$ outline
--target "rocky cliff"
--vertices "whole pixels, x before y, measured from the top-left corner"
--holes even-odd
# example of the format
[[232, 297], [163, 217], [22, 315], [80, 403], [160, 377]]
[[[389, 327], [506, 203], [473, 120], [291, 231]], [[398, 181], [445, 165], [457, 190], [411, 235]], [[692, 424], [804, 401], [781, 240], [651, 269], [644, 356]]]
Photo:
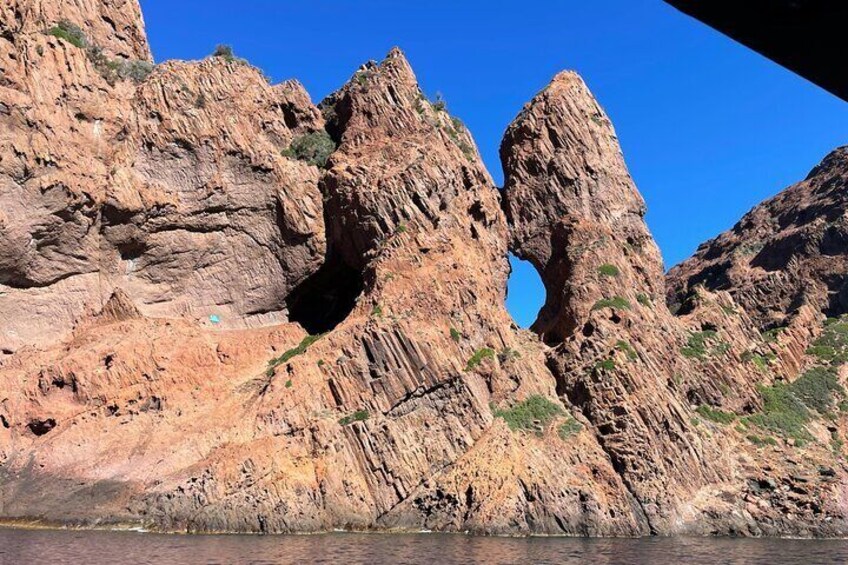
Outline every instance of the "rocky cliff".
[[[646, 206], [630, 177], [609, 120], [579, 77], [563, 72], [525, 107], [507, 130], [501, 151], [507, 181], [502, 191], [495, 187], [464, 124], [424, 96], [404, 54], [395, 48], [382, 61], [365, 63], [344, 86], [316, 106], [297, 81], [270, 86], [260, 72], [224, 48], [204, 61], [151, 64], [140, 11], [135, 1], [8, 3], [0, 16], [0, 520], [83, 525], [140, 524], [153, 529], [184, 531], [286, 532], [355, 529], [472, 531], [498, 534], [637, 535], [680, 533], [833, 536], [848, 532], [842, 364], [848, 354], [848, 322], [839, 319], [837, 270], [822, 246], [806, 245], [803, 257], [773, 268], [787, 288], [809, 288], [815, 299], [782, 301], [787, 289], [766, 304], [748, 291], [751, 274], [720, 287], [678, 274], [670, 278], [673, 296], [685, 296], [685, 306], [671, 314], [660, 255], [643, 219]], [[792, 233], [825, 233], [836, 222], [841, 178], [830, 166], [771, 209], [775, 217], [807, 204], [792, 220], [755, 223], [770, 242]], [[533, 262], [544, 280], [548, 298], [532, 331], [518, 330], [504, 308], [509, 251]], [[761, 333], [765, 314], [795, 319], [782, 332]]]
[[692, 288], [699, 286], [714, 290], [727, 290], [753, 317], [758, 326], [767, 329], [783, 326], [805, 306], [832, 316], [839, 316], [848, 312], [848, 266], [846, 262], [848, 243], [848, 225], [845, 218], [848, 205], [848, 148], [843, 147], [834, 151], [812, 170], [806, 179], [757, 206], [742, 218], [731, 230], [700, 246], [693, 257], [669, 271], [669, 300], [679, 305], [684, 304]]

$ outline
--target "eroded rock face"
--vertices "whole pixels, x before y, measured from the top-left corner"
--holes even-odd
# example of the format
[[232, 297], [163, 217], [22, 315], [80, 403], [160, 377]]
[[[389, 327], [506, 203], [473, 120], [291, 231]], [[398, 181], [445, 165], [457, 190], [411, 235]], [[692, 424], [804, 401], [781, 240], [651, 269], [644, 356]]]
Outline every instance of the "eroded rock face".
[[87, 0], [9, 0], [0, 7], [0, 30], [11, 42], [22, 35], [42, 32], [64, 20], [73, 23], [81, 28], [91, 44], [99, 46], [111, 54], [126, 59], [150, 60], [151, 56], [139, 3], [134, 0], [102, 0], [95, 2]]
[[701, 246], [693, 257], [669, 271], [669, 301], [683, 305], [692, 288], [700, 285], [713, 290], [727, 290], [754, 318], [760, 329], [766, 329], [787, 325], [795, 314], [806, 306], [834, 317], [848, 312], [848, 265], [846, 258], [848, 238], [848, 148], [843, 147], [831, 153], [804, 180], [757, 206], [742, 218], [733, 228]]
[[538, 267], [549, 297], [534, 327], [554, 349], [550, 354], [550, 364], [558, 382], [558, 391], [579, 407], [593, 424], [598, 440], [642, 506], [645, 521], [652, 531], [669, 531], [680, 506], [701, 486], [720, 479], [715, 465], [720, 461], [718, 450], [692, 429], [689, 409], [670, 386], [675, 374], [692, 372], [676, 351], [681, 331], [663, 303], [662, 263], [656, 246], [644, 222], [644, 204], [627, 171], [612, 126], [580, 78], [572, 73], [562, 73], [520, 113], [507, 131], [501, 151], [506, 173], [504, 196], [515, 252]]
[[[661, 257], [644, 222], [644, 203], [630, 178], [609, 121], [577, 75], [563, 72], [529, 104], [508, 129], [502, 150], [508, 185], [497, 191], [463, 123], [423, 96], [409, 63], [399, 49], [361, 67], [342, 88], [315, 107], [298, 82], [269, 86], [258, 70], [228, 57], [160, 64], [148, 75], [119, 76], [105, 71], [99, 53], [113, 61], [150, 58], [136, 2], [16, 2], [0, 7], [0, 289], [0, 519], [83, 525], [121, 523], [171, 531], [304, 532], [341, 528], [464, 531], [501, 534], [634, 535], [651, 534], [844, 535], [848, 482], [834, 442], [846, 438], [842, 417], [810, 419], [805, 428], [815, 440], [803, 448], [786, 440], [755, 444], [746, 436], [765, 433], [745, 416], [764, 411], [760, 387], [794, 379], [814, 361], [805, 347], [821, 330], [821, 303], [806, 304], [776, 339], [765, 339], [735, 290], [712, 292], [699, 286], [677, 318], [667, 310]], [[518, 330], [504, 308], [509, 250], [535, 263], [549, 295], [534, 332]], [[79, 47], [44, 31], [63, 19], [74, 23], [102, 52]], [[299, 151], [314, 141], [328, 154], [310, 164]]]
[[[322, 117], [301, 86], [291, 82], [271, 88], [257, 69], [218, 57], [198, 63], [161, 64], [142, 84], [108, 75], [90, 52], [91, 45], [105, 46], [105, 57], [150, 57], [136, 2], [73, 4], [44, 2], [16, 8], [7, 14], [10, 33], [1, 43], [4, 83], [0, 91], [0, 258], [0, 350], [13, 351], [24, 345], [45, 345], [66, 337], [77, 323], [100, 310], [115, 288], [124, 288], [145, 315], [205, 318], [216, 314], [227, 327], [285, 320], [286, 295], [321, 265], [325, 252], [322, 199], [316, 169], [280, 154], [297, 136], [323, 128]], [[59, 21], [74, 18], [86, 35], [84, 47], [44, 32]], [[101, 30], [103, 22], [113, 22], [122, 32]]]
[[[104, 138], [103, 153], [92, 153], [92, 139], [80, 140], [77, 161], [56, 161], [62, 177], [79, 182], [83, 171], [103, 169], [84, 220], [67, 213], [89, 252], [67, 259], [58, 252], [3, 266], [10, 349], [30, 344], [2, 361], [3, 388], [3, 514], [7, 519], [38, 515], [65, 522], [141, 521], [157, 528], [202, 531], [314, 531], [340, 527], [393, 528], [625, 535], [643, 533], [636, 504], [593, 437], [576, 423], [566, 437], [556, 429], [574, 417], [556, 395], [541, 345], [532, 334], [517, 333], [503, 307], [507, 273], [507, 231], [497, 192], [464, 126], [424, 97], [404, 56], [395, 49], [381, 64], [369, 63], [321, 106], [337, 148], [324, 171], [282, 154], [299, 136], [322, 131], [326, 122], [297, 83], [268, 87], [254, 68], [222, 60], [162, 64], [140, 84], [100, 82], [107, 98], [121, 92], [121, 113], [112, 124], [91, 109], [84, 115]], [[535, 435], [515, 431], [491, 415], [493, 402], [505, 409], [529, 398], [544, 398], [557, 412]], [[56, 284], [85, 275], [93, 280], [64, 318], [45, 306], [43, 316], [62, 323], [49, 334], [25, 296], [38, 290], [44, 304], [68, 293]], [[84, 69], [90, 65], [86, 54], [37, 30], [17, 43], [46, 42], [45, 55], [77, 58]], [[213, 330], [196, 324], [199, 312], [222, 312], [222, 324]], [[9, 234], [2, 243], [18, 255], [28, 247]], [[252, 330], [220, 330], [258, 322], [284, 323]], [[44, 200], [41, 193], [13, 181], [16, 190]], [[304, 328], [326, 335], [306, 346]], [[37, 233], [7, 222], [8, 233]], [[66, 237], [53, 236], [64, 248], [79, 244]], [[30, 455], [44, 466], [33, 472]], [[20, 209], [15, 222], [32, 216]], [[40, 170], [29, 182], [44, 182]], [[22, 80], [24, 96], [34, 87]], [[92, 73], [76, 80], [100, 80]]]
[[301, 85], [293, 82], [271, 87], [255, 68], [214, 57], [199, 63], [166, 63], [139, 87], [133, 108], [138, 118], [137, 129], [128, 135], [125, 166], [113, 169], [114, 182], [102, 208], [100, 229], [103, 245], [114, 249], [109, 267], [116, 284], [133, 296], [145, 314], [157, 316], [219, 316], [227, 326], [283, 319], [287, 294], [322, 265], [325, 252], [323, 207], [316, 168], [282, 155], [297, 136], [323, 129], [323, 121]]
[[[504, 206], [511, 229], [512, 246], [518, 256], [532, 262], [542, 275], [548, 298], [533, 329], [554, 344], [574, 333], [586, 318], [593, 305], [591, 298], [600, 294], [598, 285], [616, 278], [614, 274], [595, 276], [605, 257], [621, 259], [622, 265], [606, 264], [615, 271], [626, 270], [625, 277], [634, 283], [629, 297], [634, 302], [640, 293], [653, 300], [662, 290], [662, 261], [658, 250], [644, 222], [645, 205], [627, 171], [615, 134], [607, 117], [576, 73], [563, 72], [525, 108], [507, 130], [501, 149], [506, 176]], [[589, 273], [576, 273], [582, 267], [593, 271]], [[597, 258], [595, 265], [586, 256]], [[594, 288], [584, 286], [589, 281]]]

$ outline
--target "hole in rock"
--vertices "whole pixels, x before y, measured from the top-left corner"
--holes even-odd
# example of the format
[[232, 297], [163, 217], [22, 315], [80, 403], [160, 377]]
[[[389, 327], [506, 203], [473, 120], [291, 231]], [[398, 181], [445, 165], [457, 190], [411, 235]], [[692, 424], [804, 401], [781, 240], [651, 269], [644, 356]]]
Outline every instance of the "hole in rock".
[[353, 309], [357, 299], [364, 289], [364, 280], [361, 272], [348, 266], [339, 259], [331, 255], [320, 269], [299, 285], [286, 299], [290, 320], [299, 323], [308, 333], [313, 335], [331, 331], [347, 317]]
[[546, 290], [541, 278], [533, 265], [528, 261], [522, 260], [510, 253], [509, 258], [511, 271], [508, 281], [506, 307], [518, 325], [523, 328], [529, 328], [536, 320], [541, 309], [545, 302]]
[[44, 420], [33, 420], [29, 422], [28, 427], [32, 433], [36, 436], [42, 436], [46, 434], [52, 430], [56, 425], [56, 420], [52, 418], [48, 418]]

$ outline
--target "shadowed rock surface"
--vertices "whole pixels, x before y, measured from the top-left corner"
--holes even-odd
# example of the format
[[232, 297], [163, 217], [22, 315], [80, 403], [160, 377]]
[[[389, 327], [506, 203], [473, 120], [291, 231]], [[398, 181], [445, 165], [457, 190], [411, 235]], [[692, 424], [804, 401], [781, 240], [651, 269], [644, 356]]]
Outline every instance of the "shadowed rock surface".
[[[562, 73], [526, 106], [506, 132], [501, 152], [507, 179], [503, 192], [495, 187], [464, 124], [424, 96], [404, 53], [394, 48], [381, 63], [369, 62], [317, 107], [297, 81], [270, 86], [257, 69], [225, 52], [198, 62], [166, 62], [141, 74], [114, 71], [150, 59], [137, 3], [64, 1], [4, 6], [0, 44], [0, 374], [0, 520], [81, 525], [140, 524], [153, 529], [198, 532], [312, 532], [338, 528], [583, 535], [706, 534], [844, 536], [847, 499], [844, 458], [843, 321], [823, 319], [832, 301], [809, 302], [796, 309], [774, 302], [794, 322], [778, 335], [759, 333], [762, 313], [747, 302], [742, 288], [693, 288], [678, 317], [668, 311], [661, 256], [644, 222], [645, 204], [630, 177], [610, 122], [577, 74]], [[549, 297], [532, 332], [517, 329], [504, 307], [510, 251], [534, 263]], [[799, 410], [789, 420], [774, 415], [774, 397], [778, 395]], [[790, 281], [797, 271], [777, 268]]]
[[752, 209], [732, 229], [701, 245], [694, 256], [669, 271], [669, 300], [679, 305], [685, 303], [691, 288], [700, 285], [713, 290], [727, 290], [754, 318], [759, 327], [767, 329], [783, 325], [805, 305], [834, 317], [848, 312], [848, 218], [848, 148], [844, 147], [833, 151], [802, 181]]

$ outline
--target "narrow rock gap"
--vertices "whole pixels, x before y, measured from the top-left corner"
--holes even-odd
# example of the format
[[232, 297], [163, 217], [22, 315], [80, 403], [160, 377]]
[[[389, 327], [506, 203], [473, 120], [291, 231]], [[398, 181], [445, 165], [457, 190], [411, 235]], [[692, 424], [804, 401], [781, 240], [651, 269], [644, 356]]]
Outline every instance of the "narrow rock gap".
[[[346, 234], [334, 234], [332, 217], [328, 209], [327, 184], [328, 177], [331, 173], [325, 172], [319, 182], [319, 188], [324, 198], [323, 209], [326, 231], [327, 250], [325, 260], [321, 267], [291, 291], [286, 298], [289, 320], [300, 324], [309, 334], [314, 335], [331, 331], [346, 319], [355, 307], [357, 300], [365, 288], [364, 274], [361, 269], [351, 267], [337, 250], [339, 241]], [[345, 96], [339, 101], [334, 93], [318, 105], [325, 119], [325, 129], [338, 148], [351, 113], [350, 102]]]

